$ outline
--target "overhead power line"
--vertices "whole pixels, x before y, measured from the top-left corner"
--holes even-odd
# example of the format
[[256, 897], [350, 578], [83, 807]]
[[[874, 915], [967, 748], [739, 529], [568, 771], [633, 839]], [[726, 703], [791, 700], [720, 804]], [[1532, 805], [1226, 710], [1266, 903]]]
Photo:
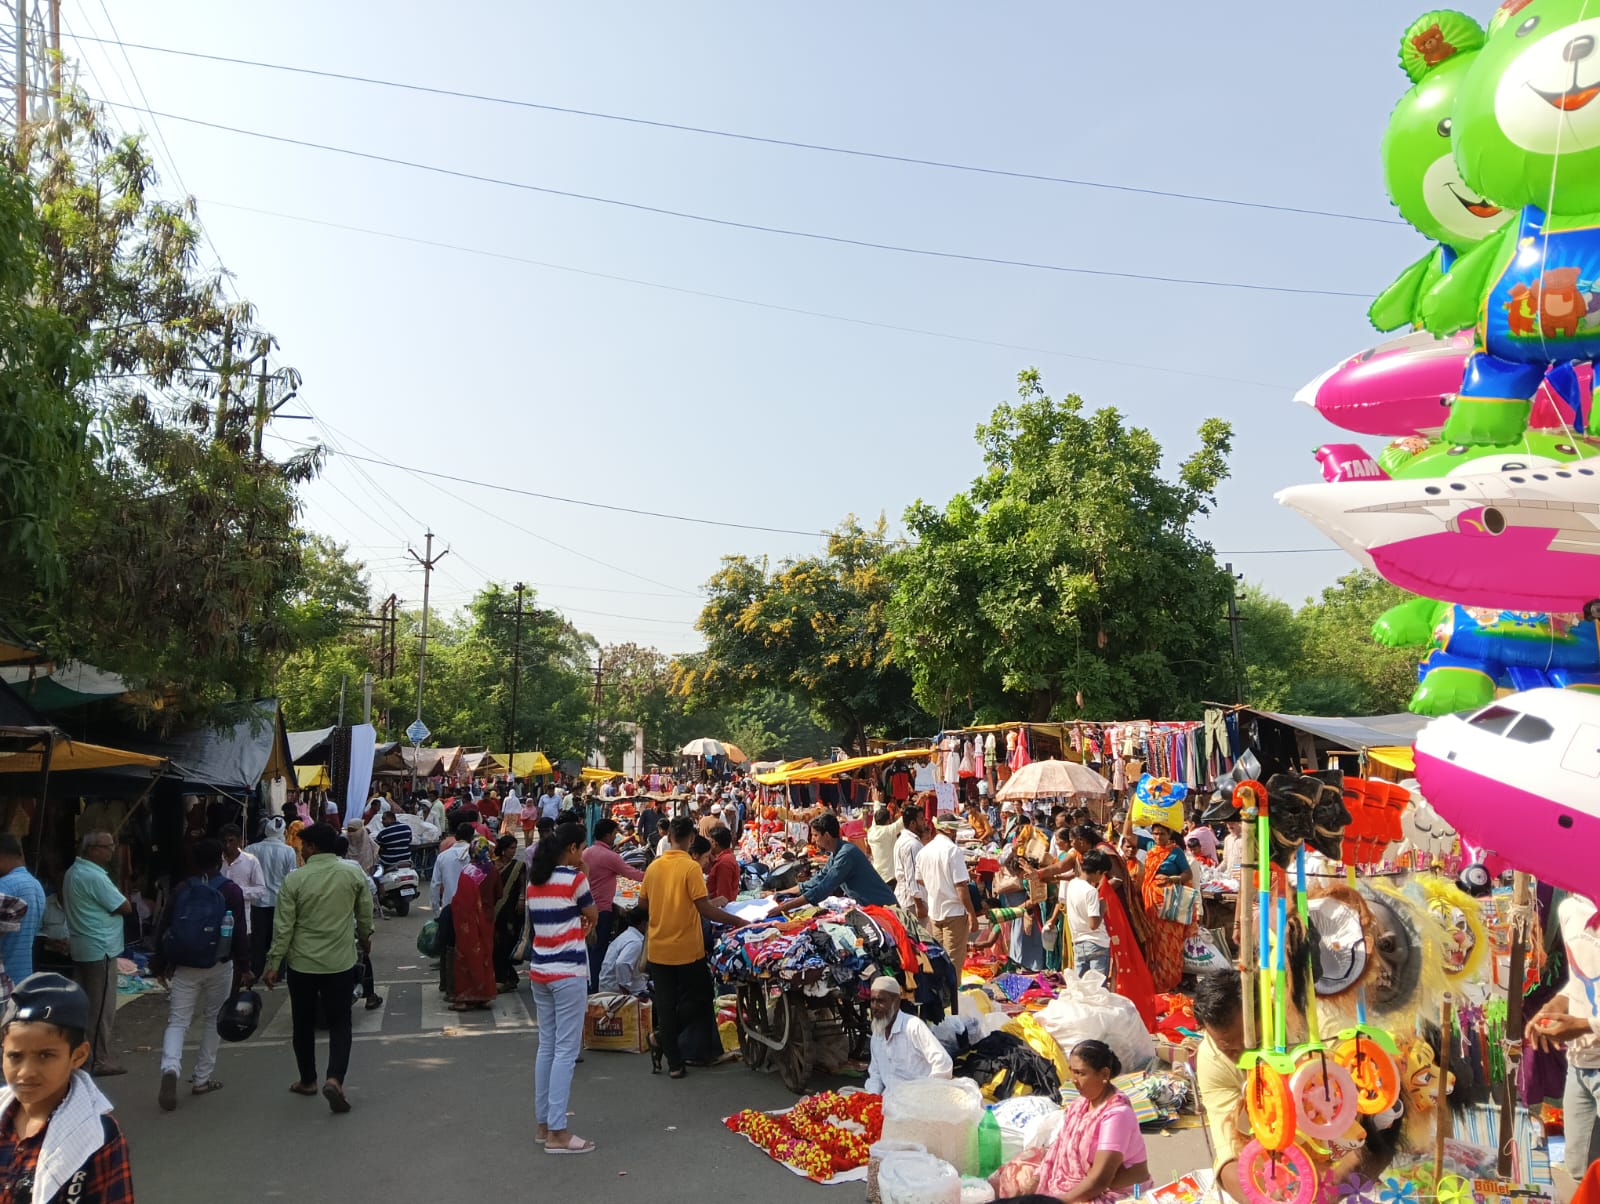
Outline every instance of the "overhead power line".
[[551, 494], [498, 483], [464, 478], [457, 474], [444, 473], [398, 463], [390, 460], [330, 449], [335, 456], [390, 468], [425, 477], [431, 477], [536, 499], [639, 516], [703, 525], [766, 533], [797, 535], [813, 538], [825, 535], [826, 531], [796, 529], [745, 523], [664, 512]]
[[1107, 181], [993, 167], [768, 136], [472, 92], [361, 75], [174, 48], [76, 35], [76, 40], [147, 52], [498, 105], [772, 146], [965, 173], [1228, 206], [1375, 224], [1406, 225], [1400, 219], [1121, 184]]
[[914, 256], [1071, 275], [1132, 280], [1147, 283], [1187, 285], [1289, 295], [1366, 299], [1367, 293], [1239, 281], [1228, 281], [1092, 268], [909, 246], [719, 217], [611, 197], [543, 186], [345, 147], [259, 131], [118, 102], [104, 102], [111, 106], [208, 129], [480, 183], [720, 227]]
[[1205, 380], [1255, 387], [1281, 393], [1292, 393], [1298, 386], [1189, 370], [1161, 364], [1132, 361], [988, 339], [832, 313], [583, 268], [502, 252], [205, 198], [196, 198], [199, 205], [226, 209], [443, 250], [679, 294], [823, 320], [962, 343]]

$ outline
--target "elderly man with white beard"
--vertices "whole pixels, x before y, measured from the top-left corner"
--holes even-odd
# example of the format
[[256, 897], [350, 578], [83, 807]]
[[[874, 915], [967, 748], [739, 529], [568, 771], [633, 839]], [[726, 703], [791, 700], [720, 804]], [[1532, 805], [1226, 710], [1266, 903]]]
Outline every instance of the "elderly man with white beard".
[[926, 1023], [901, 1008], [902, 986], [896, 979], [883, 975], [871, 984], [872, 1031], [870, 1041], [870, 1063], [865, 1088], [868, 1092], [882, 1094], [897, 1083], [926, 1078], [952, 1078], [952, 1060]]

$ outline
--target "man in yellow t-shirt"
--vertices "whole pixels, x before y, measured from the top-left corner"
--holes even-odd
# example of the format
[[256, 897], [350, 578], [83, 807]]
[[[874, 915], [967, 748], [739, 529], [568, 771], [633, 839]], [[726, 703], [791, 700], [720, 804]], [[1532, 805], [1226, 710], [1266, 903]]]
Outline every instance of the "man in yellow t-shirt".
[[[1248, 1117], [1243, 1105], [1246, 1076], [1237, 1064], [1245, 1051], [1240, 973], [1234, 968], [1198, 975], [1194, 996], [1194, 1013], [1205, 1035], [1196, 1058], [1196, 1084], [1213, 1152], [1217, 1182], [1223, 1192], [1234, 1200], [1244, 1199], [1239, 1176], [1239, 1155], [1251, 1138]], [[1398, 1131], [1392, 1128], [1397, 1118], [1390, 1118], [1391, 1131], [1380, 1131], [1370, 1118], [1362, 1117], [1367, 1144], [1340, 1156], [1331, 1166], [1319, 1165], [1319, 1175], [1337, 1185], [1357, 1175], [1374, 1181], [1390, 1164]], [[1291, 1006], [1290, 1030], [1302, 1027]]]
[[[647, 962], [654, 989], [655, 1034], [660, 1054], [666, 1058], [670, 1078], [681, 1079], [686, 1075], [686, 1058], [679, 1037], [690, 1036], [696, 1046], [709, 1027], [709, 1037], [716, 1038], [713, 986], [702, 927], [701, 918], [736, 929], [744, 922], [710, 902], [705, 879], [698, 863], [687, 852], [697, 832], [691, 819], [673, 818], [667, 831], [669, 850], [649, 865], [641, 887], [641, 897], [648, 905]], [[714, 1049], [696, 1050], [697, 1055], [710, 1058], [720, 1051], [720, 1039]]]

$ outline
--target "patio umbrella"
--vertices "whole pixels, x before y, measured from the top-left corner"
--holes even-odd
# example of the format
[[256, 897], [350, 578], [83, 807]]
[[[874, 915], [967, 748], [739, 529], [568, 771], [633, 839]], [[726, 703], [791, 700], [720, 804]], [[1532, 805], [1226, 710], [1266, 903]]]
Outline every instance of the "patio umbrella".
[[725, 746], [719, 741], [709, 738], [699, 738], [688, 743], [681, 749], [681, 755], [688, 757], [700, 757], [721, 756], [725, 755]]
[[997, 797], [1001, 801], [1077, 796], [1105, 797], [1109, 792], [1108, 780], [1081, 763], [1058, 760], [1031, 761], [1015, 772], [998, 792]]
[[729, 762], [733, 764], [741, 764], [749, 760], [741, 748], [731, 743], [724, 742], [723, 746], [725, 754]]

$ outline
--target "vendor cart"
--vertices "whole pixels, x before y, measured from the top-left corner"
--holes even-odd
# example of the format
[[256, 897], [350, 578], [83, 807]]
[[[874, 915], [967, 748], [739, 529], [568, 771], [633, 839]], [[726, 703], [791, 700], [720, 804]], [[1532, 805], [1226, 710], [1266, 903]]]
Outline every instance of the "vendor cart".
[[755, 1070], [774, 1069], [787, 1088], [804, 1095], [814, 1070], [821, 1066], [826, 1071], [838, 1070], [846, 1059], [867, 1060], [872, 1020], [867, 999], [849, 997], [857, 993], [829, 984], [826, 990], [818, 991], [820, 977], [811, 984], [755, 976], [736, 985], [736, 1010], [740, 1047], [745, 1064]]

